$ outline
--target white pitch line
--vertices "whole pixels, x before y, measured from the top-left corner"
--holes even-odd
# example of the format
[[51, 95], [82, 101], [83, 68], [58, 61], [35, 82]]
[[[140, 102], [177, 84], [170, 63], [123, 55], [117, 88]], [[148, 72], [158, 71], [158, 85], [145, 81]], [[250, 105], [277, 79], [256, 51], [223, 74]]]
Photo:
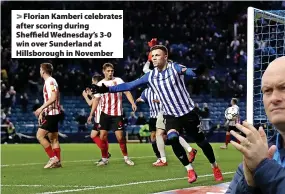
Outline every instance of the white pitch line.
[[[22, 166], [26, 166], [39, 165], [43, 165], [46, 163], [26, 163], [22, 164], [7, 164], [1, 165], [1, 168], [4, 167]], [[64, 164], [65, 163], [74, 163], [85, 162], [96, 161], [96, 159], [92, 160], [79, 160], [69, 161], [65, 161], [61, 162]], [[155, 158], [155, 156], [142, 156], [138, 157], [130, 157], [131, 159], [134, 158], [134, 159], [139, 158], [148, 158], [152, 157]], [[123, 158], [110, 158], [110, 161], [115, 160], [123, 160]], [[98, 158], [97, 160], [99, 160]]]
[[22, 184], [24, 185], [1, 185], [1, 187], [54, 187], [69, 188], [93, 188], [97, 186], [93, 186], [87, 185], [88, 186], [80, 185], [26, 185]]
[[[179, 177], [181, 178], [176, 178], [162, 179], [146, 181], [133, 182], [122, 184], [111, 185], [103, 186], [96, 186], [88, 188], [74, 189], [65, 190], [61, 190], [49, 192], [37, 193], [38, 194], [51, 194], [62, 193], [75, 192], [79, 192], [89, 190], [104, 189], [108, 188], [121, 187], [134, 185], [145, 184], [151, 183], [164, 182], [171, 181], [180, 180], [188, 178], [189, 177]], [[202, 175], [198, 176], [198, 178], [209, 177], [214, 175], [212, 174], [205, 174], [207, 175]], [[226, 172], [222, 175], [232, 174], [236, 173], [234, 172]]]

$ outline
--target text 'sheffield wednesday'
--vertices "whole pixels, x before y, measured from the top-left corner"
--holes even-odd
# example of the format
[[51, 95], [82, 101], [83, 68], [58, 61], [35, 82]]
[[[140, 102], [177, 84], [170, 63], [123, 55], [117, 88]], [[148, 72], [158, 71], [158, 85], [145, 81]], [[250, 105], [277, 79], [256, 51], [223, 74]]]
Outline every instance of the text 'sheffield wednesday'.
[[12, 10], [12, 58], [123, 58], [123, 10]]

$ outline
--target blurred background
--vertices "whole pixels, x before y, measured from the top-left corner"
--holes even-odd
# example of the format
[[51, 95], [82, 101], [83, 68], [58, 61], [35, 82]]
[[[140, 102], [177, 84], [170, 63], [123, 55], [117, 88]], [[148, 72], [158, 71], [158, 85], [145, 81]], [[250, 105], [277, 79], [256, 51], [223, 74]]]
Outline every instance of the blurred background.
[[[230, 104], [230, 99], [234, 97], [239, 99], [239, 104], [242, 121], [246, 115], [246, 79], [247, 57], [247, 38], [246, 33], [247, 17], [246, 12], [248, 6], [266, 10], [285, 9], [285, 2], [135, 2], [72, 2], [64, 1], [42, 2], [15, 2], [1, 1], [2, 10], [1, 15], [2, 20], [1, 33], [1, 143], [28, 143], [37, 142], [35, 135], [38, 126], [37, 119], [32, 112], [43, 104], [42, 88], [44, 83], [39, 74], [40, 62], [51, 62], [54, 67], [53, 77], [57, 80], [60, 88], [62, 110], [59, 130], [62, 134], [60, 142], [91, 142], [89, 136], [92, 126], [86, 124], [90, 110], [81, 94], [84, 89], [91, 83], [91, 77], [95, 74], [102, 74], [102, 64], [109, 61], [115, 65], [115, 76], [120, 77], [126, 82], [136, 79], [143, 75], [143, 66], [147, 60], [149, 49], [147, 42], [156, 37], [159, 43], [165, 45], [169, 50], [169, 59], [191, 68], [203, 67], [204, 71], [196, 80], [187, 80], [187, 87], [203, 122], [203, 128], [211, 142], [224, 142], [225, 126], [224, 111]], [[27, 10], [31, 9], [38, 10], [47, 10], [98, 9], [104, 10], [113, 9], [124, 10], [124, 58], [118, 59], [11, 59], [11, 11], [16, 9]], [[132, 113], [130, 105], [124, 97], [124, 121], [128, 142], [148, 142], [148, 138], [141, 138], [140, 129], [147, 124], [149, 117], [149, 107], [145, 104], [138, 104], [138, 112]], [[255, 43], [260, 45], [261, 53], [265, 48], [275, 52], [269, 44], [264, 46], [256, 36]], [[144, 88], [138, 88], [132, 92], [135, 99], [139, 97]], [[113, 134], [111, 134], [108, 142], [116, 142]]]

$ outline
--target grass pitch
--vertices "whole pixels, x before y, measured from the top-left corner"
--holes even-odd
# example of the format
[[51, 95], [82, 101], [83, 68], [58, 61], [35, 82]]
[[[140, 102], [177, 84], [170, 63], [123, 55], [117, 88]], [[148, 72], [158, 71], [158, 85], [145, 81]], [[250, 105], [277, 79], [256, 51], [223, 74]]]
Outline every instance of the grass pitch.
[[[174, 155], [170, 146], [165, 147], [168, 160], [168, 167], [152, 167], [152, 163], [156, 160], [152, 150], [151, 144], [128, 144], [128, 150], [130, 158], [135, 162], [135, 166], [127, 166], [124, 161], [118, 144], [110, 144], [109, 149], [112, 156], [108, 165], [102, 167], [98, 167], [93, 163], [100, 158], [100, 152], [96, 145], [92, 144], [61, 144], [63, 168], [57, 169], [43, 169], [43, 166], [47, 163], [48, 159], [42, 147], [38, 144], [20, 144], [12, 145], [2, 145], [1, 174], [1, 190], [2, 194], [30, 194], [43, 193], [47, 194], [56, 193], [80, 193], [89, 194], [94, 193], [111, 194], [120, 194], [137, 193], [141, 194], [206, 185], [211, 185], [218, 184], [214, 180], [209, 162], [203, 154], [202, 150], [195, 144], [190, 144], [199, 151], [193, 164], [198, 176], [198, 180], [193, 184], [188, 184], [186, 176], [187, 174], [185, 169]], [[230, 145], [228, 150], [222, 150], [218, 147], [223, 144], [214, 143], [212, 145], [218, 162], [224, 174], [224, 182], [229, 182], [232, 178], [242, 158], [241, 154]]]

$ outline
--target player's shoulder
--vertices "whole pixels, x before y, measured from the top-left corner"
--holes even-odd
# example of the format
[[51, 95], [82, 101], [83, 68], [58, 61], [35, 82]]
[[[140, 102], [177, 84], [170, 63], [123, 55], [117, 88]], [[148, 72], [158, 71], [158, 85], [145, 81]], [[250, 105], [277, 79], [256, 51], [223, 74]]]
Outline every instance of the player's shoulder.
[[233, 105], [232, 107], [239, 109], [239, 106], [237, 105]]
[[45, 84], [46, 83], [53, 85], [57, 85], [57, 83], [56, 79], [50, 76], [50, 77], [45, 80]]
[[119, 83], [123, 83], [124, 81], [119, 77], [114, 77], [114, 81], [118, 82]]

